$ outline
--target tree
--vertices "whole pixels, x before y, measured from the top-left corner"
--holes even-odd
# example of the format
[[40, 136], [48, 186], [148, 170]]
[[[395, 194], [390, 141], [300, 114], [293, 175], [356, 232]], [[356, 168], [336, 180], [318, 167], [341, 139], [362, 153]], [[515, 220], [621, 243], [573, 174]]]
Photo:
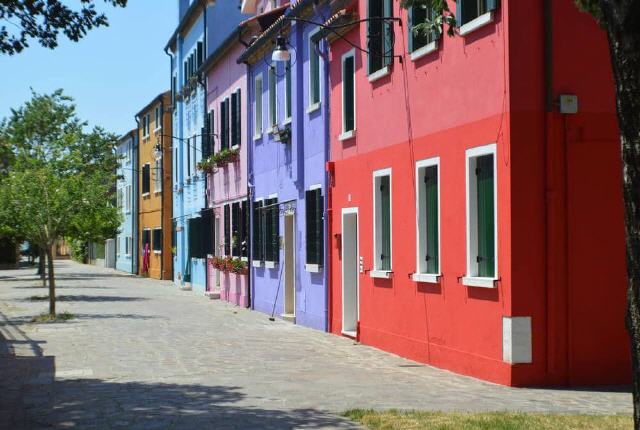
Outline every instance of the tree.
[[[108, 26], [108, 21], [105, 15], [96, 11], [94, 0], [81, 0], [81, 8], [77, 10], [72, 9], [61, 0], [2, 0], [0, 4], [0, 19], [9, 23], [10, 27], [3, 25], [0, 29], [0, 52], [11, 55], [19, 53], [29, 45], [29, 39], [36, 39], [42, 46], [53, 49], [58, 45], [58, 36], [60, 31], [71, 40], [76, 42], [85, 36], [87, 32], [95, 27]], [[115, 7], [125, 7], [128, 0], [103, 0]]]
[[32, 99], [19, 109], [13, 110], [10, 119], [0, 122], [0, 139], [9, 143], [14, 158], [5, 175], [0, 180], [0, 228], [10, 229], [47, 253], [48, 267], [50, 315], [55, 316], [55, 276], [53, 262], [53, 248], [57, 240], [63, 237], [85, 240], [102, 240], [116, 235], [120, 220], [117, 208], [112, 204], [118, 159], [115, 152], [116, 136], [97, 128], [88, 133], [83, 131], [86, 124], [77, 119], [72, 101], [59, 90], [50, 95], [39, 95], [33, 92]]
[[[623, 176], [623, 191], [625, 216], [627, 272], [628, 276], [626, 328], [630, 336], [633, 382], [634, 428], [640, 430], [640, 0], [575, 0], [578, 7], [593, 16], [607, 33], [610, 51], [610, 58], [616, 87], [617, 113], [620, 132]], [[402, 7], [408, 8], [414, 5], [434, 8], [435, 19], [418, 25], [416, 31], [420, 32], [435, 31], [442, 32], [442, 23], [448, 24], [448, 35], [455, 35], [456, 20], [449, 8], [447, 0], [401, 0]]]

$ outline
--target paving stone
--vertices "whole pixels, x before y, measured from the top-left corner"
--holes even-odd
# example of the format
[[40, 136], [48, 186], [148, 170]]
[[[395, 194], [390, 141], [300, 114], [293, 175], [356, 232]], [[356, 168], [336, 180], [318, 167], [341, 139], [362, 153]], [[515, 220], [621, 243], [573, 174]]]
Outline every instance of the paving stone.
[[267, 315], [247, 310], [188, 291], [181, 291], [170, 283], [128, 276], [116, 271], [59, 260], [56, 264], [59, 292], [69, 298], [58, 303], [58, 312], [69, 311], [78, 317], [70, 323], [30, 324], [30, 318], [47, 310], [47, 302], [30, 302], [29, 296], [46, 295], [32, 269], [3, 271], [0, 289], [0, 351], [15, 351], [15, 356], [5, 353], [0, 360], [0, 428], [201, 429], [346, 429], [359, 427], [338, 415], [347, 408], [412, 409], [455, 411], [518, 411], [603, 414], [632, 413], [631, 396], [626, 390], [518, 389], [504, 387], [461, 376], [407, 360], [346, 339], [280, 321], [270, 322]]

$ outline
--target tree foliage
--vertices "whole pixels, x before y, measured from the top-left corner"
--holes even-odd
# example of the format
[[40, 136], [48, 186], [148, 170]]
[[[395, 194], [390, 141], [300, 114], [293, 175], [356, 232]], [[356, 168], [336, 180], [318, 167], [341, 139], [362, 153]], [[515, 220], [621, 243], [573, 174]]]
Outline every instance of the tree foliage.
[[[59, 90], [50, 95], [33, 94], [32, 99], [19, 108], [11, 111], [11, 117], [0, 122], [0, 141], [5, 143], [13, 156], [4, 175], [0, 177], [0, 232], [10, 233], [26, 240], [50, 252], [57, 239], [64, 237], [81, 240], [102, 240], [115, 236], [120, 222], [119, 213], [113, 202], [114, 188], [118, 159], [114, 149], [118, 138], [97, 127], [85, 133], [86, 124], [77, 118], [73, 101]], [[50, 262], [49, 284], [55, 288], [52, 266]], [[50, 290], [52, 301], [54, 296]]]
[[[75, 10], [65, 4], [64, 0], [1, 0], [0, 5], [0, 20], [6, 22], [0, 28], [0, 53], [12, 55], [20, 52], [29, 46], [30, 39], [36, 39], [42, 46], [53, 49], [58, 45], [58, 38], [60, 31], [72, 41], [76, 42], [85, 36], [87, 32], [95, 27], [108, 26], [108, 21], [105, 15], [96, 11], [94, 0], [80, 0], [80, 8]], [[125, 7], [128, 0], [103, 0], [115, 7]]]

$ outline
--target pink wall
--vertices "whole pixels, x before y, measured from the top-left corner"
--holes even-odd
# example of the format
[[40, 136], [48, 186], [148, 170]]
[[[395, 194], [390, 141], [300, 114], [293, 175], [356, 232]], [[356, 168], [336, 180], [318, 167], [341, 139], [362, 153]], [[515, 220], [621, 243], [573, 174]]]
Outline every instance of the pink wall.
[[[247, 120], [246, 116], [247, 108], [247, 89], [246, 66], [235, 62], [244, 48], [238, 43], [234, 43], [229, 50], [209, 72], [207, 76], [208, 93], [207, 98], [208, 110], [213, 109], [215, 113], [214, 126], [214, 133], [219, 134], [220, 130], [220, 103], [226, 98], [239, 89], [241, 90], [241, 129], [240, 158], [238, 162], [228, 164], [215, 172], [207, 175], [208, 192], [208, 206], [214, 208], [215, 218], [220, 230], [215, 232], [217, 246], [216, 255], [223, 256], [222, 237], [224, 221], [222, 205], [246, 198], [247, 194], [247, 145], [246, 138]], [[208, 290], [219, 290], [221, 299], [246, 307], [248, 303], [248, 284], [246, 275], [241, 275], [218, 273], [213, 267], [208, 259]], [[220, 151], [220, 139], [216, 138], [214, 143], [213, 152]]]

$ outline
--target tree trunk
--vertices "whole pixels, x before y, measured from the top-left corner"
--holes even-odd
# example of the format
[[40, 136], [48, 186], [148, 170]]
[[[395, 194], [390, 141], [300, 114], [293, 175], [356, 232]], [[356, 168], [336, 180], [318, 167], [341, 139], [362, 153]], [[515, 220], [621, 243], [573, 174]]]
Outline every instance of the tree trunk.
[[640, 430], [640, 48], [640, 0], [601, 0], [602, 11], [608, 34], [614, 77], [616, 82], [617, 112], [620, 131], [623, 174], [623, 189], [625, 212], [626, 246], [628, 279], [626, 327], [630, 336], [633, 385], [634, 429]]
[[55, 281], [54, 272], [53, 255], [52, 246], [48, 246], [47, 249], [48, 270], [49, 284], [49, 312], [51, 316], [55, 317], [56, 313]]
[[46, 289], [46, 272], [45, 268], [46, 260], [46, 254], [43, 248], [39, 247], [38, 246], [39, 258], [38, 269], [38, 273], [36, 274], [40, 275], [40, 276], [42, 283], [42, 287]]

